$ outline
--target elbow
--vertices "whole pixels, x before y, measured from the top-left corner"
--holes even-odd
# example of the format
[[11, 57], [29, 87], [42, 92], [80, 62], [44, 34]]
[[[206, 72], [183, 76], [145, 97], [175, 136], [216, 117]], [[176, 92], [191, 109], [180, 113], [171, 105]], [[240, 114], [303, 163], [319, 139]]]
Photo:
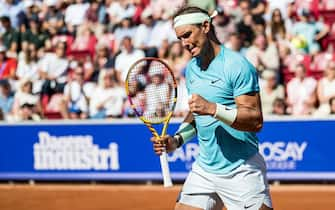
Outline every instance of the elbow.
[[263, 129], [263, 119], [261, 115], [260, 117], [258, 117], [254, 120], [254, 124], [253, 129], [254, 127], [253, 131], [255, 132], [257, 132], [261, 131], [262, 127]]
[[258, 122], [255, 124], [254, 131], [254, 132], [258, 132], [261, 131], [262, 127], [263, 129], [263, 122]]

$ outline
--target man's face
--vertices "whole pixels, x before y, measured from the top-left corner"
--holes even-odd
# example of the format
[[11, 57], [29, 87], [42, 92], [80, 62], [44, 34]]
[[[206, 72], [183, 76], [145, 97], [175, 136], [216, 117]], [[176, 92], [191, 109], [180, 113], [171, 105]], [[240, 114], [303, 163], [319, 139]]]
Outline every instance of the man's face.
[[200, 55], [204, 47], [207, 38], [206, 34], [208, 31], [202, 26], [203, 27], [198, 27], [194, 25], [183, 25], [175, 28], [176, 35], [181, 42], [183, 47], [189, 52], [191, 53], [192, 57], [195, 57]]

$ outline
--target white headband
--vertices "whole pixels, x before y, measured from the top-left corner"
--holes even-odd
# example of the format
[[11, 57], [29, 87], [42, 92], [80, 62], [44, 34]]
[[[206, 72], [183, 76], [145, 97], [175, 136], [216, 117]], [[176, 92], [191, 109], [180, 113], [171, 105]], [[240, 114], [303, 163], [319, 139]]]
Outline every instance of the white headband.
[[215, 10], [211, 16], [209, 16], [206, 14], [201, 12], [185, 14], [177, 16], [174, 19], [174, 28], [175, 28], [182, 25], [197, 24], [198, 24], [202, 23], [206, 21], [210, 22], [212, 18], [213, 18], [219, 13]]

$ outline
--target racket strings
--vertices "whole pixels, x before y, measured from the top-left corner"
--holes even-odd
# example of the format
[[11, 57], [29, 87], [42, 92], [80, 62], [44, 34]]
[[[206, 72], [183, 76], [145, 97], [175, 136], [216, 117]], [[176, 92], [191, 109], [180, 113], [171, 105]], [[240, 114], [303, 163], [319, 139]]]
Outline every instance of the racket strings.
[[174, 100], [176, 96], [175, 86], [174, 79], [169, 70], [164, 64], [158, 61], [152, 61], [150, 64], [145, 61], [137, 63], [130, 71], [128, 78], [128, 85], [131, 98], [134, 107], [138, 115], [143, 117], [147, 121], [154, 123], [159, 123], [163, 121], [173, 110], [175, 102]]

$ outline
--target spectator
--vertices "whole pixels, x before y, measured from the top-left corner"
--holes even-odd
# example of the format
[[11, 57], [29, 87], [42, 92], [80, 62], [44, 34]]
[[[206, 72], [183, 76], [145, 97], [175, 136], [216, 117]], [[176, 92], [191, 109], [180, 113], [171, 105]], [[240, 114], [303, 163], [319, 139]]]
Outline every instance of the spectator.
[[96, 47], [96, 54], [93, 62], [93, 66], [92, 70], [94, 71], [85, 71], [85, 79], [96, 83], [98, 82], [98, 77], [101, 70], [104, 69], [109, 71], [113, 71], [113, 72], [115, 75], [116, 81], [117, 79], [117, 78], [114, 66], [115, 66], [115, 57], [112, 57], [112, 53], [109, 52], [111, 52], [107, 45], [103, 44], [97, 44]]
[[322, 38], [326, 36], [329, 31], [329, 27], [322, 22], [316, 22], [311, 19], [311, 15], [309, 10], [305, 9], [300, 9], [298, 10], [299, 20], [293, 25], [292, 34], [293, 38], [292, 39], [292, 43], [297, 49], [302, 51], [306, 53], [316, 54], [320, 51], [320, 47], [319, 42]]
[[225, 14], [224, 10], [220, 8], [220, 9], [216, 10], [218, 11], [218, 15], [213, 19], [213, 24], [216, 30], [216, 33], [218, 38], [221, 43], [225, 43], [228, 41], [230, 34], [234, 33], [237, 31], [236, 26], [231, 16], [227, 14]]
[[83, 66], [79, 64], [75, 69], [72, 76], [74, 78], [70, 82], [65, 85], [64, 91], [64, 95], [63, 99], [61, 103], [61, 113], [63, 118], [68, 119], [84, 119], [88, 118], [88, 105], [89, 99], [92, 93], [91, 93], [94, 88], [93, 83], [88, 83], [84, 81], [84, 70]]
[[29, 22], [30, 20], [34, 20], [38, 21], [39, 19], [39, 15], [41, 3], [39, 1], [31, 0], [25, 0], [24, 2], [23, 0], [24, 10], [24, 11], [19, 13], [18, 15], [18, 19], [19, 19], [18, 25], [21, 31], [23, 30], [24, 32], [28, 27], [29, 29]]
[[243, 46], [248, 47], [252, 44], [252, 40], [254, 40], [255, 36], [255, 34], [252, 27], [253, 27], [253, 24], [252, 15], [249, 13], [241, 17], [243, 18], [237, 25], [237, 31], [240, 35], [243, 45]]
[[251, 1], [249, 0], [239, 0], [238, 2], [238, 6], [236, 10], [234, 11], [232, 11], [232, 15], [235, 17], [235, 21], [237, 22], [241, 22], [246, 16], [250, 16], [250, 21], [252, 17], [251, 12]]
[[145, 53], [142, 50], [134, 48], [133, 44], [132, 43], [132, 39], [129, 37], [125, 37], [122, 42], [122, 50], [120, 54], [116, 56], [115, 61], [115, 68], [118, 73], [118, 80], [122, 83], [124, 83], [130, 66], [138, 60], [145, 57]]
[[125, 91], [123, 87], [118, 85], [114, 79], [114, 75], [108, 71], [101, 71], [99, 77], [99, 81], [98, 86], [95, 90], [90, 100], [90, 117], [94, 119], [111, 118], [118, 118], [122, 117], [123, 113], [123, 104], [126, 97]]
[[48, 0], [44, 1], [47, 7], [46, 6], [46, 11], [44, 15], [44, 18], [42, 24], [42, 28], [47, 31], [49, 31], [50, 34], [56, 34], [59, 32], [65, 32], [66, 30], [66, 25], [64, 21], [64, 16], [63, 12], [61, 8], [61, 3], [57, 2], [57, 0]]
[[225, 47], [226, 47], [233, 50], [234, 51], [238, 52], [243, 55], [245, 55], [247, 50], [247, 48], [243, 47], [242, 42], [242, 41], [239, 34], [237, 33], [231, 33], [226, 43], [225, 42]]
[[[159, 17], [170, 16], [176, 9], [177, 8], [183, 5], [187, 1], [183, 0], [168, 0], [170, 1], [162, 0], [156, 0], [154, 1], [150, 1], [150, 3], [147, 8], [150, 8], [153, 13], [153, 17], [156, 19], [159, 19]], [[150, 0], [140, 0], [138, 1], [147, 2]]]
[[16, 30], [19, 26], [19, 14], [22, 13], [23, 9], [21, 5], [16, 2], [18, 1], [10, 0], [3, 0], [1, 1], [0, 2], [0, 16], [6, 16], [10, 19], [8, 19], [12, 24], [12, 25]]
[[33, 85], [32, 81], [31, 81], [27, 79], [22, 79], [20, 82], [20, 86], [18, 91], [16, 92], [14, 96], [13, 115], [11, 120], [15, 121], [30, 120], [40, 120], [43, 114], [42, 113], [42, 109], [39, 95], [34, 95], [32, 92], [32, 85]]
[[187, 63], [191, 58], [190, 54], [185, 50], [179, 41], [175, 41], [177, 42], [172, 42], [170, 46], [170, 49], [168, 57], [168, 62], [171, 66], [171, 67], [174, 72], [174, 74], [177, 78], [182, 76], [184, 75], [184, 71], [187, 64]]
[[250, 62], [254, 65], [259, 72], [261, 72], [265, 69], [273, 70], [274, 71], [278, 72], [279, 66], [279, 55], [275, 44], [271, 42], [269, 44], [268, 42], [265, 35], [263, 34], [258, 34], [253, 42], [253, 45], [247, 50], [246, 55], [246, 56]]
[[46, 96], [49, 98], [55, 93], [62, 93], [67, 79], [67, 74], [69, 62], [65, 55], [66, 50], [66, 46], [65, 42], [58, 42], [55, 47], [55, 53], [47, 53], [42, 59], [39, 65], [40, 78], [44, 80], [41, 91], [42, 97]]
[[125, 37], [131, 37], [133, 40], [134, 35], [136, 32], [137, 27], [134, 26], [130, 17], [125, 16], [125, 17], [122, 18], [120, 23], [116, 28], [114, 32], [116, 43], [117, 47], [118, 46], [122, 45], [120, 44]]
[[148, 75], [150, 79], [149, 83], [146, 88], [145, 91], [145, 95], [150, 95], [150, 97], [146, 97], [146, 102], [145, 104], [146, 108], [144, 114], [143, 112], [143, 116], [148, 116], [148, 118], [152, 117], [153, 116], [162, 117], [166, 116], [165, 109], [163, 108], [167, 106], [165, 103], [170, 100], [167, 99], [170, 95], [170, 88], [168, 84], [163, 82], [165, 78], [164, 79], [163, 71], [158, 71], [162, 69], [154, 68], [149, 68]]
[[276, 41], [280, 43], [283, 40], [287, 40], [288, 36], [287, 35], [287, 26], [285, 21], [283, 18], [281, 13], [279, 9], [274, 9], [272, 14], [271, 19], [269, 23], [267, 33], [270, 41]]
[[134, 16], [135, 12], [135, 5], [130, 1], [126, 0], [123, 0], [119, 1], [110, 1], [109, 7], [107, 8], [107, 12], [109, 16], [109, 20], [111, 25], [114, 26], [118, 24], [123, 20], [126, 18], [129, 19]]
[[86, 13], [89, 7], [89, 3], [84, 3], [83, 0], [75, 0], [75, 3], [71, 4], [66, 8], [65, 13], [65, 22], [70, 33], [75, 33], [78, 26], [84, 23], [86, 17]]
[[314, 78], [306, 76], [306, 69], [304, 65], [301, 64], [296, 67], [295, 74], [294, 78], [288, 82], [287, 87], [287, 94], [288, 112], [294, 115], [308, 115], [312, 114], [315, 108], [316, 100], [316, 90], [317, 82]]
[[335, 97], [335, 61], [330, 61], [328, 64], [323, 77], [318, 81], [317, 92], [317, 96], [319, 103], [319, 107], [316, 111], [314, 115], [323, 116], [327, 115], [330, 111], [330, 107], [329, 100], [334, 97]]
[[265, 14], [267, 7], [267, 1], [265, 0], [253, 0], [249, 1], [251, 2], [250, 6], [251, 8], [251, 12], [253, 16], [256, 16], [261, 17]]
[[18, 80], [24, 79], [25, 78], [31, 80], [33, 83], [33, 93], [40, 93], [42, 85], [42, 82], [39, 75], [38, 68], [38, 63], [37, 50], [35, 45], [31, 43], [27, 43], [27, 47], [21, 52], [23, 52], [19, 57], [18, 64], [16, 72], [16, 76]]
[[276, 72], [269, 70], [265, 70], [262, 75], [264, 79], [264, 83], [261, 83], [260, 93], [262, 105], [263, 114], [266, 115], [272, 114], [274, 101], [279, 98], [281, 99], [285, 99], [285, 94], [284, 87], [281, 85], [277, 83], [277, 76]]
[[7, 119], [8, 114], [9, 115], [12, 114], [13, 105], [14, 103], [14, 98], [12, 92], [10, 82], [9, 84], [8, 80], [0, 80], [0, 109], [1, 109], [5, 119]]
[[37, 48], [38, 49], [43, 48], [45, 42], [49, 37], [49, 35], [45, 32], [41, 30], [41, 26], [40, 22], [36, 19], [29, 19], [29, 28], [21, 33], [21, 41], [23, 42], [25, 41], [29, 43], [33, 43]]
[[[158, 56], [158, 52], [157, 47], [161, 45], [161, 41], [160, 37], [164, 35], [163, 34], [157, 33], [159, 29], [160, 25], [157, 21], [154, 20], [151, 9], [146, 8], [141, 15], [142, 24], [139, 25], [134, 37], [133, 38], [134, 45], [135, 47], [144, 51], [146, 56], [149, 57], [156, 57]], [[158, 37], [157, 34], [161, 34]]]
[[164, 40], [162, 43], [162, 45], [158, 50], [158, 58], [162, 59], [166, 61], [168, 59], [170, 51], [170, 46], [168, 40]]
[[3, 27], [5, 31], [2, 35], [1, 38], [3, 44], [8, 50], [7, 54], [11, 56], [9, 57], [16, 57], [18, 49], [19, 49], [19, 34], [17, 30], [12, 27], [11, 23], [10, 18], [6, 16], [2, 16], [0, 19], [1, 24]]
[[0, 79], [14, 79], [15, 77], [16, 65], [16, 59], [12, 58], [8, 58], [6, 55], [6, 49], [4, 46], [0, 45]]
[[[294, 1], [296, 0], [279, 0], [281, 1], [275, 0], [267, 0], [268, 6], [268, 14], [273, 14], [274, 12], [274, 11], [278, 10], [281, 14], [284, 20], [290, 19], [292, 11], [294, 6]], [[269, 17], [268, 19], [270, 19]]]
[[265, 34], [266, 32], [266, 23], [265, 19], [261, 16], [252, 16], [252, 28], [254, 32], [256, 35], [261, 34]]
[[86, 12], [86, 18], [89, 22], [93, 23], [97, 23], [99, 19], [99, 1], [97, 0], [93, 0], [89, 6], [89, 7]]
[[272, 111], [271, 115], [276, 115], [281, 116], [288, 115], [287, 110], [287, 105], [285, 101], [285, 99], [281, 98], [276, 98], [273, 102]]
[[71, 51], [85, 51], [89, 52], [90, 55], [94, 55], [95, 47], [97, 40], [94, 34], [91, 30], [88, 24], [83, 24], [79, 26], [78, 25], [76, 36], [71, 46]]

